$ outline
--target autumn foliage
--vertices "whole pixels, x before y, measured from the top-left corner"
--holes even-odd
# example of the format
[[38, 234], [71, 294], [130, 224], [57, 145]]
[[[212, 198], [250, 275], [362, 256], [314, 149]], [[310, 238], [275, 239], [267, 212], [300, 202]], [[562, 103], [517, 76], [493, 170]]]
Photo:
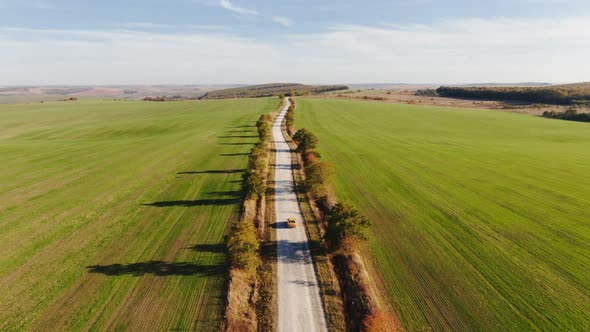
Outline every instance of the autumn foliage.
[[394, 319], [389, 315], [383, 311], [377, 311], [372, 314], [366, 317], [363, 322], [362, 327], [362, 332], [392, 332], [397, 331], [397, 325]]

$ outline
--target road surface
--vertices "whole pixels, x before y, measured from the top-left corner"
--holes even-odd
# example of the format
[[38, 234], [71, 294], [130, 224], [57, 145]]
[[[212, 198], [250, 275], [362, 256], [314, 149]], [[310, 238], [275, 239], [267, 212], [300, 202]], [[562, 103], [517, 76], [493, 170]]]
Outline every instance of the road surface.
[[[315, 272], [301, 213], [295, 192], [291, 164], [291, 152], [281, 130], [281, 124], [290, 104], [289, 98], [287, 103], [273, 126], [273, 137], [276, 149], [275, 174], [275, 207], [277, 234], [278, 274], [277, 278], [278, 288], [278, 328], [279, 332], [293, 331], [312, 332], [328, 331], [319, 291], [319, 287]], [[290, 229], [286, 226], [288, 217], [296, 217], [298, 227]]]

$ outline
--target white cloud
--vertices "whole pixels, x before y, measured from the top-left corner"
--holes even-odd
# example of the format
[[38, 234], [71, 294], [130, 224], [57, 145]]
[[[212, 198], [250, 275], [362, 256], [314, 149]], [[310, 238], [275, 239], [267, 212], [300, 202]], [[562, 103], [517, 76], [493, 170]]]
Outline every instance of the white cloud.
[[282, 16], [273, 16], [272, 18], [273, 22], [277, 23], [286, 27], [290, 27], [293, 26], [293, 21], [289, 18]]
[[242, 7], [239, 7], [235, 5], [229, 0], [219, 0], [219, 5], [223, 8], [239, 14], [257, 15], [259, 13], [255, 10]]
[[145, 30], [171, 29], [180, 29], [184, 30], [188, 29], [193, 30], [230, 30], [230, 28], [226, 26], [218, 25], [205, 25], [183, 24], [167, 24], [148, 22], [129, 22], [120, 24], [114, 26], [117, 27], [126, 29]]
[[341, 25], [316, 33], [282, 35], [267, 41], [250, 37], [245, 37], [223, 30], [193, 30], [165, 33], [130, 31], [47, 30], [13, 28], [0, 28], [0, 62], [3, 66], [0, 84], [112, 84], [135, 83], [253, 83], [279, 81], [298, 81], [308, 83], [400, 82], [427, 83], [545, 81], [556, 82], [589, 80], [590, 74], [587, 57], [590, 52], [590, 16], [558, 19], [466, 19], [440, 22], [427, 25], [403, 25], [373, 26]]

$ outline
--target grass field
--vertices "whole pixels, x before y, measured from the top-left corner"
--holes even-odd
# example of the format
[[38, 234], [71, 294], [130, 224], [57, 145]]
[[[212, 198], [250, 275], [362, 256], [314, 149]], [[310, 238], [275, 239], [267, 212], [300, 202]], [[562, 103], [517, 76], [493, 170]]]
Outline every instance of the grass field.
[[590, 125], [501, 112], [438, 108], [370, 102], [342, 101], [299, 98], [298, 102], [297, 125], [313, 130], [320, 138], [320, 153], [336, 167], [335, 188], [339, 198], [350, 200], [375, 222], [368, 247], [374, 266], [381, 272], [385, 286], [384, 293], [407, 331], [430, 329], [436, 330], [523, 331], [529, 330], [586, 331], [590, 329], [590, 152]]
[[230, 218], [236, 213], [240, 197], [241, 169], [245, 168], [251, 144], [257, 141], [255, 122], [259, 115], [277, 108], [278, 101], [274, 98], [224, 101], [159, 103], [88, 101], [0, 106], [0, 330], [153, 330], [218, 330], [223, 313], [226, 272], [222, 240]]

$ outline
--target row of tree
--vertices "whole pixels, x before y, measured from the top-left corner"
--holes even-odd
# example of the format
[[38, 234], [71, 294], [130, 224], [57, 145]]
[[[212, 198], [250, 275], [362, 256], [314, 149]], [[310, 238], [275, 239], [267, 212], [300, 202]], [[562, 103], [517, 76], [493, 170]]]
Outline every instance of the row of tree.
[[291, 104], [289, 107], [285, 116], [285, 124], [289, 135], [293, 136], [295, 132], [295, 110], [296, 104], [295, 100], [291, 97]]
[[521, 101], [533, 103], [554, 104], [562, 105], [581, 104], [585, 104], [590, 103], [590, 92], [582, 89], [569, 89], [554, 87], [449, 87], [443, 86], [436, 89], [436, 93], [443, 97], [465, 98], [476, 99], [498, 100]]
[[266, 189], [266, 179], [268, 171], [269, 157], [269, 153], [271, 142], [272, 117], [268, 114], [263, 114], [256, 123], [258, 130], [259, 140], [252, 149], [249, 158], [247, 168], [243, 176], [243, 187], [246, 199], [257, 199], [265, 195]]
[[320, 155], [316, 150], [319, 143], [317, 136], [307, 129], [300, 129], [292, 137], [297, 145], [297, 152], [301, 153], [304, 165], [305, 177], [304, 189], [315, 199], [321, 209], [326, 213], [327, 229], [325, 237], [333, 250], [341, 249], [343, 244], [366, 239], [366, 231], [373, 223], [350, 203], [338, 203], [331, 206], [330, 201], [331, 177], [334, 172], [333, 167], [327, 162], [322, 160]]
[[[273, 117], [269, 114], [264, 114], [258, 120], [256, 124], [258, 130], [259, 140], [253, 147], [249, 156], [248, 165], [243, 177], [243, 187], [244, 195], [246, 200], [256, 200], [265, 196], [269, 161]], [[234, 224], [227, 237], [226, 242], [226, 246], [228, 251], [231, 267], [248, 271], [254, 273], [261, 263], [259, 252], [260, 244], [257, 238], [256, 229], [253, 222], [246, 220], [245, 221]]]

